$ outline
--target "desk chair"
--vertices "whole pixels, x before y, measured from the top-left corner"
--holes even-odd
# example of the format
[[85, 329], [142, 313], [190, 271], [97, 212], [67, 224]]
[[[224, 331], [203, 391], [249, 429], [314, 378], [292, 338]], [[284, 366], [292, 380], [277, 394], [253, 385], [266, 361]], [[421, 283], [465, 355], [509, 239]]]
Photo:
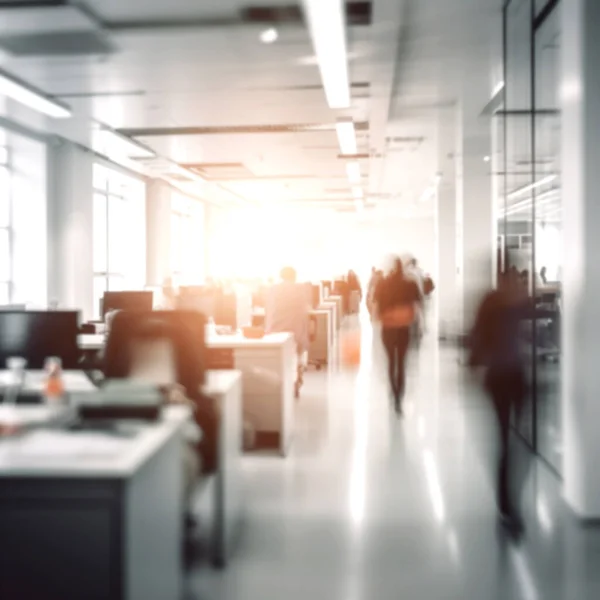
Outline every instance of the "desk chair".
[[169, 391], [175, 385], [182, 386], [184, 395], [194, 404], [194, 418], [202, 430], [202, 440], [198, 445], [204, 473], [213, 472], [216, 465], [218, 418], [216, 410], [211, 401], [200, 392], [204, 379], [206, 359], [204, 339], [206, 319], [201, 313], [194, 311], [121, 311], [114, 316], [107, 341], [104, 360], [105, 379], [134, 379], [155, 384]]

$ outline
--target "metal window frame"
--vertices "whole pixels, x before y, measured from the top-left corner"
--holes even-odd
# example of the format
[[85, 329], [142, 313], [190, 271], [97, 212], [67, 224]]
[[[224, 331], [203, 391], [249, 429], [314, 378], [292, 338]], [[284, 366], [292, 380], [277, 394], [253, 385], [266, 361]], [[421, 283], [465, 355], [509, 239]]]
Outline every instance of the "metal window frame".
[[[531, 121], [530, 125], [532, 168], [532, 180], [535, 181], [536, 172], [536, 84], [537, 80], [536, 63], [536, 33], [560, 5], [560, 0], [548, 0], [541, 10], [536, 11], [535, 0], [527, 0], [530, 4], [530, 48], [529, 57], [530, 63]], [[556, 466], [540, 453], [539, 442], [538, 417], [537, 344], [537, 328], [536, 319], [532, 318], [532, 436], [531, 443], [519, 431], [514, 430], [518, 436], [559, 480], [563, 477]], [[507, 63], [508, 47], [508, 11], [514, 0], [505, 0], [503, 7], [503, 45], [504, 109], [506, 110], [507, 91], [509, 84]], [[532, 190], [532, 241], [531, 272], [535, 274], [536, 258], [536, 204], [535, 199], [536, 191]], [[508, 170], [507, 147], [507, 123], [505, 118], [503, 127], [504, 139], [504, 169], [505, 173], [504, 200], [504, 207], [507, 207], [507, 192], [506, 179]], [[532, 277], [532, 292], [535, 296], [537, 289], [536, 277]], [[503, 258], [507, 258], [506, 236], [504, 236]], [[504, 215], [504, 234], [507, 230], [507, 219]]]

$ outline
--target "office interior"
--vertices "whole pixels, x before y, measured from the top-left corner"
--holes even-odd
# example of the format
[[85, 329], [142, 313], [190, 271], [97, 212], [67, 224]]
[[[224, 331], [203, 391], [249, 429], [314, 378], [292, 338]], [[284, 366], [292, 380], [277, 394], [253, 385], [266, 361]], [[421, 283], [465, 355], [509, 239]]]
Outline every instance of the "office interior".
[[[600, 485], [593, 459], [600, 448], [596, 427], [598, 289], [595, 261], [595, 209], [598, 85], [595, 62], [600, 6], [595, 0], [305, 0], [295, 3], [219, 0], [124, 3], [88, 0], [82, 4], [33, 2], [0, 4], [0, 298], [0, 383], [0, 531], [17, 545], [8, 560], [0, 563], [0, 596], [56, 598], [259, 598], [273, 591], [294, 598], [304, 586], [317, 598], [395, 597], [400, 589], [409, 598], [483, 597], [490, 588], [500, 598], [598, 598], [596, 527], [582, 528], [600, 517]], [[529, 400], [525, 416], [511, 432], [531, 466], [524, 491], [529, 536], [520, 546], [504, 548], [494, 535], [495, 510], [483, 395], [464, 366], [464, 349], [481, 297], [507, 273], [515, 273], [532, 306], [544, 314], [523, 320], [519, 334], [526, 365]], [[434, 282], [423, 345], [410, 355], [407, 415], [399, 423], [389, 412], [379, 331], [367, 313], [366, 292], [373, 268], [387, 270], [392, 257], [414, 258]], [[310, 338], [305, 371], [290, 332], [266, 333], [271, 295], [285, 266], [293, 266], [309, 304]], [[199, 416], [171, 390], [185, 379], [218, 409]], [[82, 569], [69, 583], [43, 570], [72, 561]], [[411, 528], [419, 554], [438, 575], [427, 578], [410, 555]], [[117, 441], [98, 424], [140, 428]], [[361, 279], [362, 298], [347, 288], [349, 270]], [[140, 351], [125, 361], [113, 336]], [[360, 362], [346, 350], [360, 331]], [[42, 584], [27, 582], [29, 559]], [[199, 451], [181, 457], [181, 439]], [[60, 373], [56, 402], [49, 382]], [[45, 551], [32, 560], [30, 550], [38, 543]], [[92, 540], [86, 553], [73, 550], [85, 540]], [[56, 522], [44, 511], [59, 505]]]

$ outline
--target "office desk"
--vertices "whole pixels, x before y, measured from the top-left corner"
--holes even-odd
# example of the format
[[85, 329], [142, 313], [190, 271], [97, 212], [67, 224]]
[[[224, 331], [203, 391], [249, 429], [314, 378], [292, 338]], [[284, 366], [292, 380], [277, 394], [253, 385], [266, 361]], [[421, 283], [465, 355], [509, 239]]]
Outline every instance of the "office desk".
[[332, 326], [331, 311], [327, 309], [310, 310], [311, 329], [310, 336], [310, 343], [308, 353], [308, 360], [309, 364], [315, 364], [319, 370], [323, 365], [329, 364], [331, 360], [331, 353], [333, 334]]
[[206, 343], [209, 350], [209, 369], [234, 369], [242, 372], [243, 406], [244, 418], [255, 428], [258, 446], [277, 448], [283, 456], [287, 455], [292, 440], [295, 404], [293, 387], [296, 375], [297, 354], [293, 335], [289, 333], [278, 333], [267, 335], [260, 339], [248, 339], [240, 335], [212, 336], [207, 339]]
[[[79, 393], [92, 392], [96, 390], [95, 386], [83, 372], [79, 370], [65, 370], [63, 373], [63, 382], [67, 393]], [[42, 370], [27, 370], [23, 384], [20, 388], [22, 392], [30, 394], [42, 394], [47, 378], [46, 372]], [[11, 375], [9, 371], [2, 369], [0, 372], [0, 395], [11, 382]]]
[[136, 425], [132, 437], [119, 437], [104, 433], [35, 430], [16, 438], [0, 440], [0, 536], [4, 548], [0, 562], [0, 597], [36, 600], [159, 600], [180, 598], [182, 591], [181, 549], [183, 473], [182, 469], [183, 427], [190, 413], [182, 406], [165, 409], [161, 423]]
[[336, 302], [336, 314], [335, 327], [337, 331], [341, 328], [342, 320], [344, 316], [344, 306], [343, 297], [339, 295], [331, 295], [327, 298], [327, 302]]
[[[208, 351], [208, 368], [220, 370], [238, 370], [242, 372], [243, 417], [255, 428], [257, 436], [257, 445], [278, 449], [283, 456], [287, 455], [291, 442], [294, 423], [294, 383], [296, 375], [297, 356], [293, 335], [288, 333], [278, 333], [265, 336], [260, 339], [248, 339], [240, 335], [214, 335], [207, 337], [206, 344]], [[79, 335], [80, 348], [88, 350], [101, 350], [104, 345], [104, 335]]]
[[211, 553], [214, 565], [221, 567], [225, 566], [236, 542], [242, 517], [243, 498], [242, 473], [243, 420], [242, 415], [242, 377], [240, 371], [208, 371], [203, 393], [214, 399], [221, 413], [217, 466], [211, 492], [211, 503], [209, 515]]
[[338, 309], [338, 303], [335, 301], [328, 301], [323, 302], [319, 308], [319, 310], [325, 310], [329, 311], [330, 315], [330, 343], [332, 346], [335, 345], [337, 333]]

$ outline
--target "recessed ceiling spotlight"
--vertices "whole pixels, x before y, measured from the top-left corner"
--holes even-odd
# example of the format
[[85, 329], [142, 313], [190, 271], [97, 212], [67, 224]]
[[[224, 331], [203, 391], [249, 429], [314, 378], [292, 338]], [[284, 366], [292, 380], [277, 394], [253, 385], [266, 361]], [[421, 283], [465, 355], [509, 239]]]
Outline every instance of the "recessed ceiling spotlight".
[[261, 32], [260, 37], [260, 41], [266, 44], [271, 44], [278, 40], [279, 34], [276, 28], [269, 28]]
[[484, 162], [490, 162], [491, 158], [489, 155], [485, 155], [487, 156], [483, 156], [485, 157], [483, 158]]

